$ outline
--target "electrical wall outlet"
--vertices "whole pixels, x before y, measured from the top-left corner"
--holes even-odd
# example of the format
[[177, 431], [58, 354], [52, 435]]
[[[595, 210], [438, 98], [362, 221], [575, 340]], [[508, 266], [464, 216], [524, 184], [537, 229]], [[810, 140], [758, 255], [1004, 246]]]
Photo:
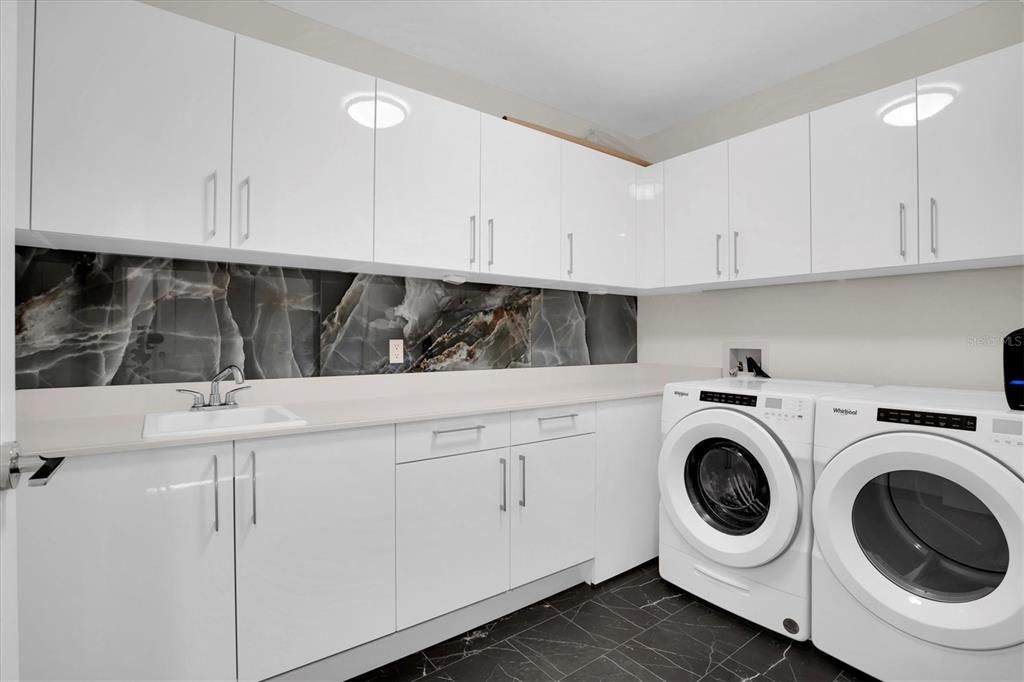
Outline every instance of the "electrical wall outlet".
[[389, 364], [400, 364], [404, 362], [404, 343], [403, 339], [391, 339], [389, 342]]

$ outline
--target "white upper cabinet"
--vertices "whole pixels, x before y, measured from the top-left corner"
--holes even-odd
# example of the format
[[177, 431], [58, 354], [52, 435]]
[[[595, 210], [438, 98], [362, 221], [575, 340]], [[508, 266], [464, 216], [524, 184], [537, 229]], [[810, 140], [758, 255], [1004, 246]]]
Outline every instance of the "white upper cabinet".
[[1022, 212], [1024, 177], [1024, 141], [1022, 137], [1024, 86], [1024, 45], [1012, 46], [918, 78], [918, 125], [920, 201], [920, 259], [922, 263], [1005, 256], [1024, 253], [1024, 216]]
[[395, 631], [394, 426], [388, 426], [267, 438], [235, 442], [235, 516], [238, 670], [238, 680], [265, 679]]
[[912, 80], [813, 112], [810, 116], [812, 192], [812, 272], [822, 272], [863, 269], [917, 263], [917, 144], [914, 124], [915, 108], [915, 81]]
[[562, 278], [575, 282], [613, 286], [632, 287], [636, 282], [636, 199], [637, 165], [570, 142], [562, 141]]
[[375, 260], [383, 263], [467, 271], [480, 270], [480, 136], [481, 114], [477, 111], [385, 81], [378, 81], [375, 183]]
[[734, 138], [728, 142], [729, 156], [730, 276], [734, 281], [809, 273], [810, 267], [810, 173], [808, 116], [804, 115]]
[[40, 0], [37, 4], [32, 180], [32, 229], [183, 244], [229, 246], [233, 34], [138, 2], [64, 2]]
[[665, 286], [665, 218], [664, 163], [658, 163], [645, 168], [637, 169], [636, 194], [637, 247], [637, 257], [636, 286], [643, 288], [653, 288]]
[[372, 214], [374, 78], [301, 54], [239, 35], [236, 47], [233, 168], [231, 196], [234, 203], [232, 245], [243, 249], [368, 261], [373, 259], [373, 233]]
[[560, 278], [560, 212], [561, 208], [560, 139], [492, 116], [483, 115], [481, 133], [481, 246], [480, 271], [553, 280]]
[[723, 142], [676, 157], [665, 162], [665, 283], [669, 286], [697, 284], [729, 280], [731, 245], [729, 239], [729, 168], [728, 143]]

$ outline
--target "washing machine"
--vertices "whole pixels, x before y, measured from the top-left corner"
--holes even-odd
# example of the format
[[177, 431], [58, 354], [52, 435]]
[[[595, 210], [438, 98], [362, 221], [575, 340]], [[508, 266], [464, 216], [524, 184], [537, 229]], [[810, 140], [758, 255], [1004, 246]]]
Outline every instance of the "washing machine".
[[811, 532], [808, 516], [813, 483], [812, 440], [816, 400], [822, 395], [861, 387], [849, 384], [741, 378], [670, 384], [664, 390], [662, 420], [663, 441], [658, 470], [661, 497], [659, 574], [666, 580], [691, 593], [762, 626], [797, 640], [806, 640], [810, 632], [810, 566]]
[[1007, 410], [1002, 393], [880, 386], [819, 401], [814, 453], [816, 480], [813, 502], [812, 606], [813, 640], [820, 649], [882, 680], [1024, 680], [1024, 522], [1024, 414]]

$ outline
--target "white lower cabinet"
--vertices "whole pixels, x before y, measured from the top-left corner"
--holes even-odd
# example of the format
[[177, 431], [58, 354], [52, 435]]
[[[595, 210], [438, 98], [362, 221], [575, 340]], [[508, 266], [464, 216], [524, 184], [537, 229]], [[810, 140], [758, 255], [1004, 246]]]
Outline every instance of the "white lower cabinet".
[[395, 631], [394, 426], [389, 426], [238, 441], [235, 445], [236, 560], [238, 651], [239, 679], [265, 679]]
[[396, 467], [397, 551], [397, 625], [400, 630], [506, 591], [509, 585], [509, 450], [497, 449], [400, 464]]
[[20, 662], [22, 680], [87, 679], [184, 679], [225, 680], [235, 678], [235, 614], [231, 487], [231, 443], [69, 458], [45, 487], [21, 487], [18, 493]]
[[511, 587], [514, 588], [593, 558], [594, 540], [594, 503], [595, 481], [594, 434], [588, 434], [516, 446], [511, 449], [512, 461]]

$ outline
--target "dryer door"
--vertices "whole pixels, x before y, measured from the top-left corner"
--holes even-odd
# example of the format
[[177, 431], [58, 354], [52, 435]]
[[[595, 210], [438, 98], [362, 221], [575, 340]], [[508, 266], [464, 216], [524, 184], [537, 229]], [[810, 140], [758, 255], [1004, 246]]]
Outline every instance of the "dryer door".
[[751, 567], [769, 563], [788, 547], [796, 531], [800, 515], [801, 491], [793, 465], [782, 446], [766, 428], [751, 417], [733, 410], [712, 408], [688, 415], [671, 429], [664, 440], [659, 462], [659, 482], [663, 507], [676, 530], [698, 551], [720, 564], [735, 567]]
[[888, 433], [862, 440], [841, 451], [825, 467], [816, 483], [813, 506], [814, 531], [819, 550], [834, 575], [865, 608], [902, 631], [932, 643], [962, 649], [985, 650], [1009, 647], [1024, 642], [1024, 592], [1022, 588], [1024, 481], [992, 457], [960, 441], [925, 433]]

